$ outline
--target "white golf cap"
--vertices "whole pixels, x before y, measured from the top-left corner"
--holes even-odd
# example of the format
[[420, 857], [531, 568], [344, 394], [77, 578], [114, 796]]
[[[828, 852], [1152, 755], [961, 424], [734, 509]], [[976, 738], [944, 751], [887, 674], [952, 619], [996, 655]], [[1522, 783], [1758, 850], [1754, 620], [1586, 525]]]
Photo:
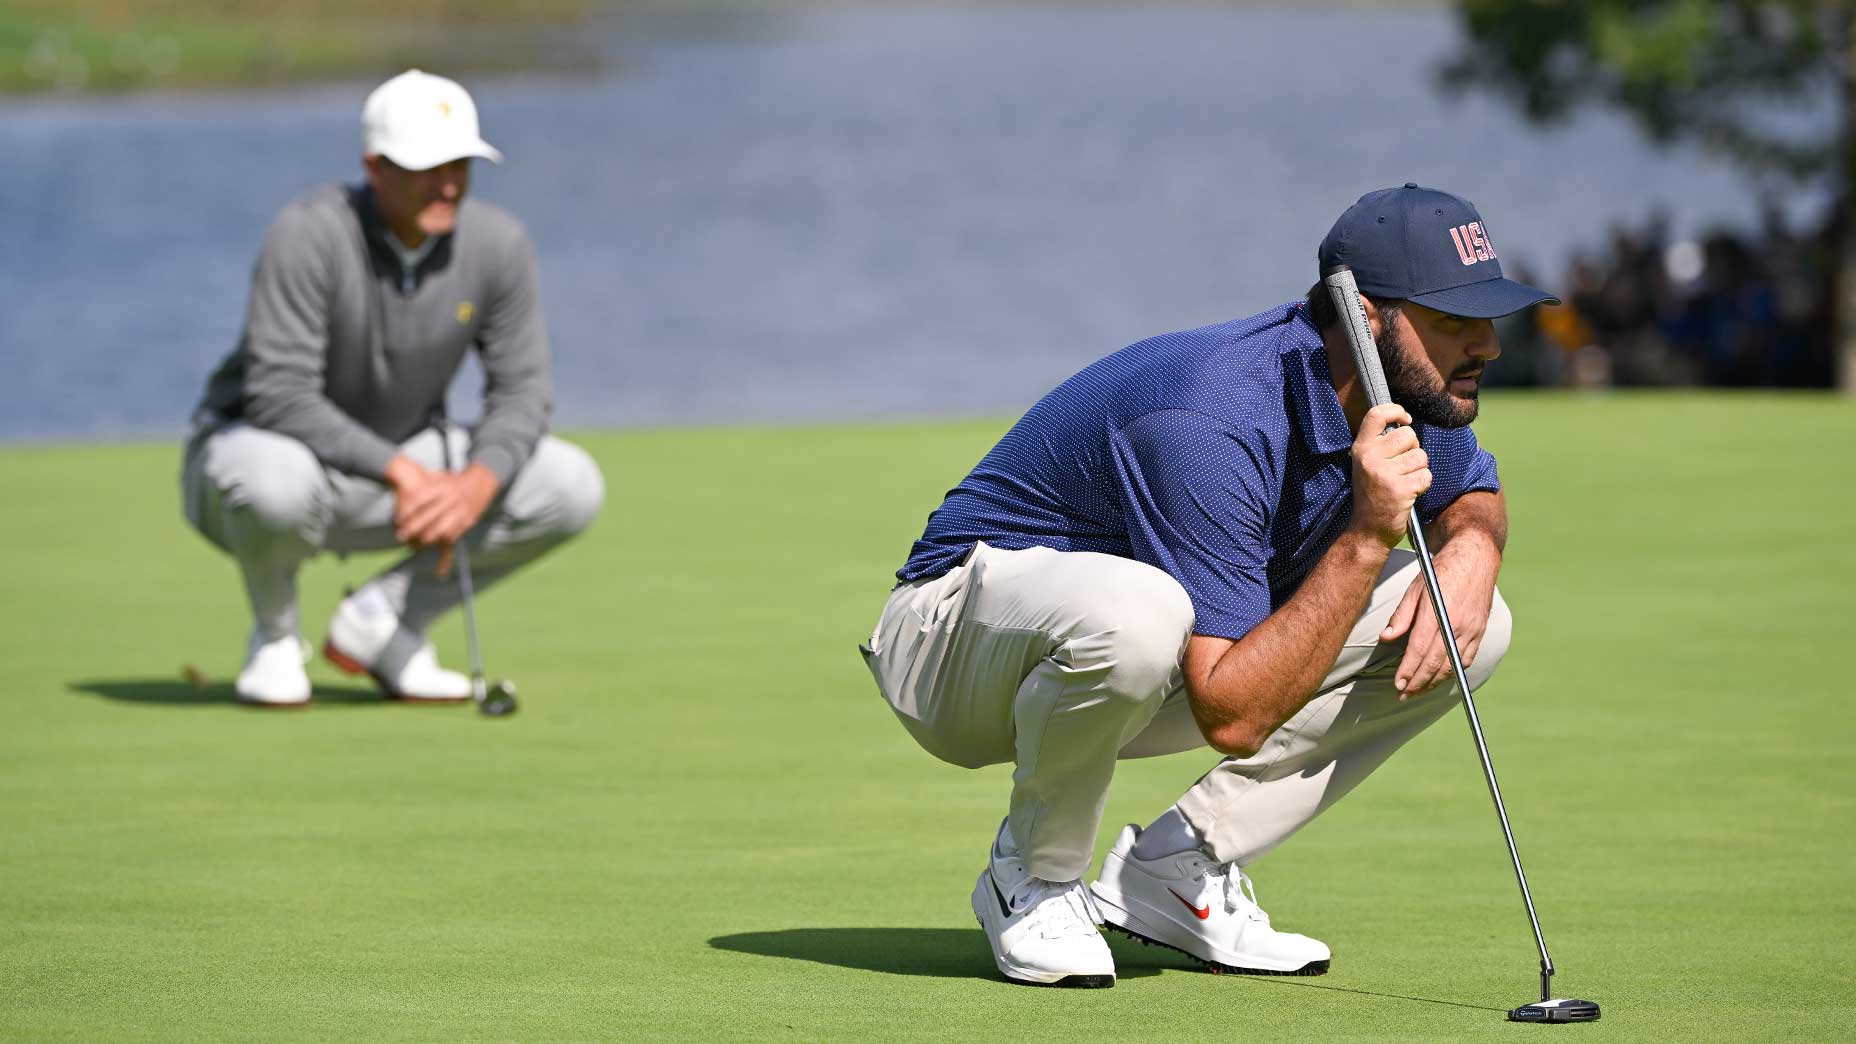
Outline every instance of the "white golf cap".
[[413, 69], [385, 81], [368, 96], [362, 113], [366, 155], [379, 155], [408, 170], [426, 170], [464, 157], [479, 157], [499, 163], [503, 154], [481, 138], [476, 107], [464, 88], [452, 80]]

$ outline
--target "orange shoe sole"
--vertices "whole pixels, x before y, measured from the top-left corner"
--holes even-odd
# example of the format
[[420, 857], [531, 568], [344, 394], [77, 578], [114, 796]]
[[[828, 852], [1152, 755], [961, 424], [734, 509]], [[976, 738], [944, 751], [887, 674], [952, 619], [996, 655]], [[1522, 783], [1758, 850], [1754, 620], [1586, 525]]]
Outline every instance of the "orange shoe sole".
[[453, 704], [467, 702], [472, 698], [468, 695], [462, 696], [430, 697], [396, 691], [381, 678], [357, 660], [333, 645], [332, 640], [326, 640], [321, 650], [325, 659], [345, 674], [369, 677], [376, 685], [387, 699], [413, 704]]

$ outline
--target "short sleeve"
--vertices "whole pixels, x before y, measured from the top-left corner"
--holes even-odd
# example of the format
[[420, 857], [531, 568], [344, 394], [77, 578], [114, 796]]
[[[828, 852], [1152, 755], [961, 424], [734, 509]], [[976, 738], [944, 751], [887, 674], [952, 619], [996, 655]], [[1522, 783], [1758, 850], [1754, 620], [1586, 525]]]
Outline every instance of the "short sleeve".
[[1422, 524], [1428, 526], [1457, 498], [1471, 491], [1500, 491], [1495, 458], [1480, 447], [1472, 430], [1468, 427], [1446, 429], [1425, 425], [1420, 429], [1420, 442], [1428, 458], [1433, 479], [1431, 488], [1418, 500], [1417, 507]]
[[1267, 571], [1272, 552], [1268, 536], [1281, 482], [1285, 446], [1273, 444], [1262, 431], [1231, 426], [1190, 410], [1164, 410], [1145, 414], [1110, 435], [1116, 488], [1134, 558], [1173, 575], [1190, 596], [1196, 613], [1195, 633], [1238, 639], [1266, 618], [1272, 610]]

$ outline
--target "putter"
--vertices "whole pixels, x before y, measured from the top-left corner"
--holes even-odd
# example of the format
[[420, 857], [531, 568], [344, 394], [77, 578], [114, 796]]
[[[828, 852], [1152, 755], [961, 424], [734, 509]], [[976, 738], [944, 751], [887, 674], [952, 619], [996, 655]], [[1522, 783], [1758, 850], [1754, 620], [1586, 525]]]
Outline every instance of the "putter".
[[[1408, 517], [1408, 532], [1419, 561], [1480, 758], [1481, 765], [1500, 823], [1540, 956], [1541, 1000], [1508, 1011], [1510, 1021], [1560, 1023], [1599, 1020], [1601, 1007], [1594, 1001], [1571, 999], [1551, 999], [1551, 978], [1555, 970], [1539, 923], [1472, 696], [1415, 504]], [[1348, 266], [1338, 265], [1323, 270], [1322, 276], [1344, 325], [1350, 347], [1372, 407], [1391, 401], [1378, 351], [1357, 285]]]
[[[502, 717], [514, 713], [519, 707], [514, 684], [506, 680], [500, 680], [492, 687], [486, 681], [474, 612], [474, 592], [467, 540], [460, 538], [453, 546], [470, 662], [473, 703], [481, 715], [492, 717]], [[440, 437], [445, 471], [455, 471], [448, 435], [448, 427], [441, 409], [434, 417], [433, 426]]]

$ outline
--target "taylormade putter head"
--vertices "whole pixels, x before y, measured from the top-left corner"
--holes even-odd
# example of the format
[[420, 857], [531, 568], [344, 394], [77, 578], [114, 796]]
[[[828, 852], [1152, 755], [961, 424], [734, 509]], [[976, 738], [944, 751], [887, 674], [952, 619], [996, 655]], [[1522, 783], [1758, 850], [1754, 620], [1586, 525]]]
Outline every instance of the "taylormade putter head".
[[514, 684], [506, 680], [501, 680], [489, 689], [485, 696], [478, 704], [479, 711], [483, 716], [499, 717], [513, 714], [519, 707]]
[[1600, 1007], [1596, 1002], [1578, 999], [1551, 999], [1530, 1004], [1511, 1010], [1508, 1014], [1509, 1021], [1526, 1022], [1551, 1022], [1555, 1023], [1593, 1021], [1600, 1018]]

